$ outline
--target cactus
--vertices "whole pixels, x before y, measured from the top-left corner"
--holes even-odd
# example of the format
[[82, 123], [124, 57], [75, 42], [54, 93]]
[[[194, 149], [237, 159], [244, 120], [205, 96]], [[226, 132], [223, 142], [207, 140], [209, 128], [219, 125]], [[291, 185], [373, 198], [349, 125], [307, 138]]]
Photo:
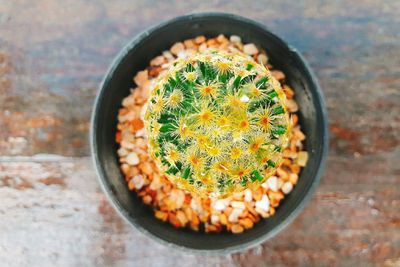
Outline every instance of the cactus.
[[177, 59], [171, 66], [167, 73], [157, 79], [147, 106], [145, 117], [145, 124], [149, 140], [149, 150], [151, 156], [170, 181], [187, 190], [200, 196], [222, 197], [248, 188], [258, 186], [274, 173], [282, 158], [282, 151], [287, 146], [290, 123], [289, 116], [285, 106], [285, 95], [278, 82], [265, 67], [255, 62], [252, 58], [240, 53], [234, 53], [219, 51], [209, 51], [202, 54], [196, 54], [183, 59]]

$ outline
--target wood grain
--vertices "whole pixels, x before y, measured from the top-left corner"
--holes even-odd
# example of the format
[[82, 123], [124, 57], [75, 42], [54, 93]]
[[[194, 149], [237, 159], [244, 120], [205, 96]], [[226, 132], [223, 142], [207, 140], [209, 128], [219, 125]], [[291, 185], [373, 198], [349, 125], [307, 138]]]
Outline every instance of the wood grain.
[[[395, 0], [377, 1], [368, 0], [347, 2], [325, 1], [254, 1], [250, 4], [245, 1], [158, 1], [96, 1], [82, 0], [60, 1], [43, 0], [35, 1], [0, 1], [0, 261], [2, 266], [176, 266], [185, 265], [208, 266], [400, 266], [400, 51], [399, 18], [400, 2]], [[223, 257], [208, 257], [188, 255], [169, 250], [144, 236], [124, 222], [111, 208], [100, 189], [89, 156], [88, 139], [89, 119], [93, 100], [99, 83], [112, 59], [125, 43], [142, 30], [163, 20], [195, 11], [223, 11], [239, 14], [262, 22], [302, 52], [316, 72], [326, 97], [330, 119], [331, 148], [326, 172], [316, 194], [301, 216], [282, 233], [270, 241], [252, 250]]]

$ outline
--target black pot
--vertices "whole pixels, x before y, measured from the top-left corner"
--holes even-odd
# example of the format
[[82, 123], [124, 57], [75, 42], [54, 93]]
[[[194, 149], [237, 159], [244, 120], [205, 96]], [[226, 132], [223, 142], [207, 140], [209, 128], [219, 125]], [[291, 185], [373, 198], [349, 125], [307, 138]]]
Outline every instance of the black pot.
[[[96, 99], [92, 117], [91, 134], [91, 145], [94, 162], [104, 190], [118, 212], [131, 224], [144, 233], [171, 247], [176, 247], [187, 251], [217, 254], [237, 251], [254, 246], [274, 236], [292, 221], [304, 207], [318, 184], [324, 167], [328, 148], [327, 114], [323, 97], [316, 78], [303, 58], [298, 52], [260, 24], [248, 19], [233, 15], [218, 13], [201, 13], [176, 18], [152, 28], [137, 36], [121, 51], [112, 64], [101, 85]], [[307, 137], [305, 147], [309, 154], [308, 165], [302, 170], [298, 183], [290, 194], [286, 197], [277, 210], [275, 215], [256, 224], [253, 229], [237, 235], [228, 233], [214, 234], [199, 233], [189, 230], [177, 230], [169, 224], [157, 220], [148, 206], [144, 205], [134, 192], [129, 191], [119, 167], [115, 138], [118, 110], [121, 106], [122, 99], [127, 96], [133, 86], [132, 77], [136, 72], [145, 68], [153, 58], [176, 42], [200, 35], [213, 37], [221, 33], [227, 36], [234, 35], [241, 36], [244, 43], [252, 42], [265, 49], [273, 65], [285, 73], [287, 82], [296, 91], [296, 99], [299, 105], [300, 124]]]

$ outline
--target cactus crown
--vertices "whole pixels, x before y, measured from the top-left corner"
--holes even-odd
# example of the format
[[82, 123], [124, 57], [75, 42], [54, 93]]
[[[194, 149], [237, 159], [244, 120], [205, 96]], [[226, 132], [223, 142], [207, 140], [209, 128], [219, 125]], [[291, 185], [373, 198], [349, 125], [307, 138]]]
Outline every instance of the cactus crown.
[[265, 67], [255, 62], [252, 58], [240, 53], [231, 53], [220, 51], [210, 51], [176, 60], [166, 74], [158, 79], [150, 97], [145, 117], [145, 122], [150, 144], [150, 154], [171, 181], [184, 189], [196, 194], [220, 197], [258, 185], [273, 174], [282, 157], [282, 152], [288, 141], [289, 118], [285, 106], [285, 96], [279, 84]]

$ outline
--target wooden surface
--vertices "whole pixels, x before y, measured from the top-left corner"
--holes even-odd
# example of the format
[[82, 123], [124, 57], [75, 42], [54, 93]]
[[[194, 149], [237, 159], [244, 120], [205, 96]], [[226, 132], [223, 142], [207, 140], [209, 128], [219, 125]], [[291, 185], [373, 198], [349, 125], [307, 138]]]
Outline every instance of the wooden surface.
[[[0, 0], [0, 266], [287, 266], [400, 266], [400, 21], [398, 0], [382, 1], [369, 0], [357, 1], [251, 1], [179, 1], [175, 3], [147, 1], [89, 1], [81, 0], [59, 1], [42, 0], [32, 1]], [[160, 21], [193, 11], [223, 11], [235, 13], [261, 21], [302, 52], [315, 70], [325, 94], [330, 117], [331, 145], [327, 169], [320, 186], [305, 210], [287, 230], [263, 245], [249, 251], [222, 257], [209, 257], [189, 255], [170, 250], [144, 236], [124, 222], [109, 205], [99, 187], [90, 158], [88, 139], [89, 117], [96, 89], [113, 57], [135, 34]]]

